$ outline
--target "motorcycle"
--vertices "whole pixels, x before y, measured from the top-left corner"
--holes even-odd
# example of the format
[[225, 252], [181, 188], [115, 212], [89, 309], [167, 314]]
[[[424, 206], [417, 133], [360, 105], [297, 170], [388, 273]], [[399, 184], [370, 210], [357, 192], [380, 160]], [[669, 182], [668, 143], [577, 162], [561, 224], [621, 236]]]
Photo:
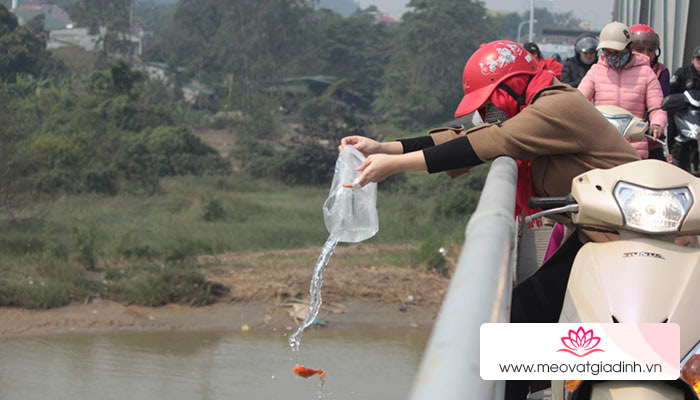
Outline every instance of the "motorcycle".
[[658, 140], [648, 133], [649, 124], [648, 119], [649, 112], [663, 107], [653, 109], [646, 112], [644, 120], [635, 116], [623, 108], [618, 106], [610, 105], [600, 105], [596, 107], [601, 114], [615, 127], [622, 136], [633, 142], [648, 139], [655, 141], [666, 148], [665, 136], [662, 135]]
[[669, 400], [699, 399], [700, 395], [700, 269], [700, 249], [685, 247], [675, 242], [677, 236], [700, 235], [700, 180], [676, 166], [656, 160], [641, 160], [606, 170], [591, 170], [574, 178], [570, 195], [562, 197], [530, 198], [530, 207], [544, 209], [528, 219], [569, 212], [573, 225], [580, 230], [600, 230], [619, 233], [619, 240], [607, 242], [588, 242], [580, 249], [573, 264], [559, 323], [676, 323], [681, 327], [680, 344], [681, 380], [671, 381], [552, 381], [552, 396], [554, 400], [606, 399]]
[[673, 114], [675, 124], [677, 133], [673, 142], [669, 144], [674, 163], [683, 169], [696, 176], [700, 176], [700, 154], [698, 150], [698, 135], [700, 132], [700, 90], [690, 90], [680, 94], [673, 94], [666, 97], [662, 103], [661, 108], [666, 111]]
[[[681, 329], [680, 345], [681, 379], [673, 381], [552, 381], [552, 400], [604, 399], [609, 400], [640, 400], [653, 399], [684, 400], [700, 398], [700, 272], [700, 248], [689, 248], [676, 243], [677, 237], [700, 234], [700, 180], [674, 165], [656, 160], [642, 160], [605, 170], [591, 170], [574, 178], [570, 195], [563, 197], [530, 198], [530, 207], [544, 210], [525, 218], [526, 225], [535, 218], [558, 214], [569, 214], [574, 226], [580, 230], [606, 231], [619, 234], [619, 241], [586, 243], [579, 251], [573, 263], [559, 323], [677, 323]], [[622, 136], [634, 141], [647, 139], [648, 123], [617, 106], [597, 106], [598, 110], [615, 126]]]

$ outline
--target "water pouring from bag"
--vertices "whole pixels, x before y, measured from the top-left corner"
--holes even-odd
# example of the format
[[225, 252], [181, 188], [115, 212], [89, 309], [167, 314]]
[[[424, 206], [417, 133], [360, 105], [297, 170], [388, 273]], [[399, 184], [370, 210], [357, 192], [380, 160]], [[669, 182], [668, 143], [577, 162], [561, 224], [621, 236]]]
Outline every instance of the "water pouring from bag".
[[[324, 224], [330, 235], [323, 247], [315, 267], [309, 291], [310, 297], [309, 310], [305, 319], [294, 334], [289, 337], [289, 344], [296, 354], [297, 362], [301, 339], [304, 329], [312, 324], [319, 312], [322, 303], [321, 296], [321, 288], [323, 280], [323, 272], [338, 242], [355, 243], [371, 238], [378, 232], [378, 217], [376, 207], [376, 183], [371, 183], [362, 187], [358, 182], [361, 172], [356, 170], [364, 161], [366, 157], [352, 146], [348, 145], [340, 152], [336, 165], [329, 195], [323, 205]], [[352, 188], [347, 188], [342, 185], [346, 182], [355, 182]]]

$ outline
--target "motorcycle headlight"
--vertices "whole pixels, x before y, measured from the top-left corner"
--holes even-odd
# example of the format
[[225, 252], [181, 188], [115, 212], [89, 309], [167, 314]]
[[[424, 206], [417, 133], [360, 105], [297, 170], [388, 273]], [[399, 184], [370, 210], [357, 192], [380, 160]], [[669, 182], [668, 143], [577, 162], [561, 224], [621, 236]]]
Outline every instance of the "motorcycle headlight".
[[681, 370], [681, 379], [687, 383], [694, 391], [699, 398], [700, 396], [700, 341], [695, 347], [682, 361], [680, 366]]
[[693, 202], [692, 196], [688, 188], [663, 189], [659, 190], [650, 189], [624, 182], [619, 182], [615, 188], [613, 194], [624, 217], [624, 226], [634, 230], [651, 233], [666, 233], [678, 231], [683, 219], [687, 214]]
[[627, 127], [632, 120], [632, 116], [616, 116], [610, 115], [603, 113], [603, 114], [613, 126], [617, 129], [620, 134], [624, 134]]

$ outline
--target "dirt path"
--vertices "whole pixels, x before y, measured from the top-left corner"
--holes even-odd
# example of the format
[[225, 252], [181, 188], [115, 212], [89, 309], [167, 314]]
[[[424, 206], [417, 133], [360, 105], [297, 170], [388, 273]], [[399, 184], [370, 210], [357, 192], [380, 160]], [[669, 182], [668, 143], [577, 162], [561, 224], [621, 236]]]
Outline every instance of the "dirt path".
[[[90, 333], [157, 330], [239, 330], [245, 325], [251, 330], [295, 329], [307, 310], [309, 283], [319, 248], [309, 249], [269, 251], [249, 253], [229, 253], [200, 258], [200, 262], [207, 266], [206, 271], [207, 279], [224, 285], [231, 290], [215, 304], [203, 307], [176, 305], [155, 308], [121, 304], [99, 299], [83, 304], [75, 304], [52, 310], [28, 310], [13, 308], [0, 308], [0, 337], [72, 333]], [[400, 254], [411, 249], [401, 246], [359, 245], [338, 247], [326, 270], [322, 291], [324, 303], [318, 323], [332, 329], [355, 329], [367, 325], [393, 328], [430, 329], [450, 280], [417, 267], [396, 265], [397, 260], [386, 254]], [[450, 254], [457, 254], [457, 250], [451, 249]]]

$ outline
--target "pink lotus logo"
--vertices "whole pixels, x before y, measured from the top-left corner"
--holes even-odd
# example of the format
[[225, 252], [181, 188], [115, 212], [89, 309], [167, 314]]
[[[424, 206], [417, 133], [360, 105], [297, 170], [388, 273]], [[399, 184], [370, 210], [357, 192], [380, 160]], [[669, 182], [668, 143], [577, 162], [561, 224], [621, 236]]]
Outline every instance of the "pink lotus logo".
[[568, 337], [562, 337], [561, 340], [566, 348], [558, 350], [558, 352], [567, 352], [578, 357], [583, 357], [595, 352], [604, 352], [604, 350], [594, 348], [600, 343], [600, 338], [593, 335], [593, 329], [586, 331], [580, 326], [577, 331], [569, 330]]

